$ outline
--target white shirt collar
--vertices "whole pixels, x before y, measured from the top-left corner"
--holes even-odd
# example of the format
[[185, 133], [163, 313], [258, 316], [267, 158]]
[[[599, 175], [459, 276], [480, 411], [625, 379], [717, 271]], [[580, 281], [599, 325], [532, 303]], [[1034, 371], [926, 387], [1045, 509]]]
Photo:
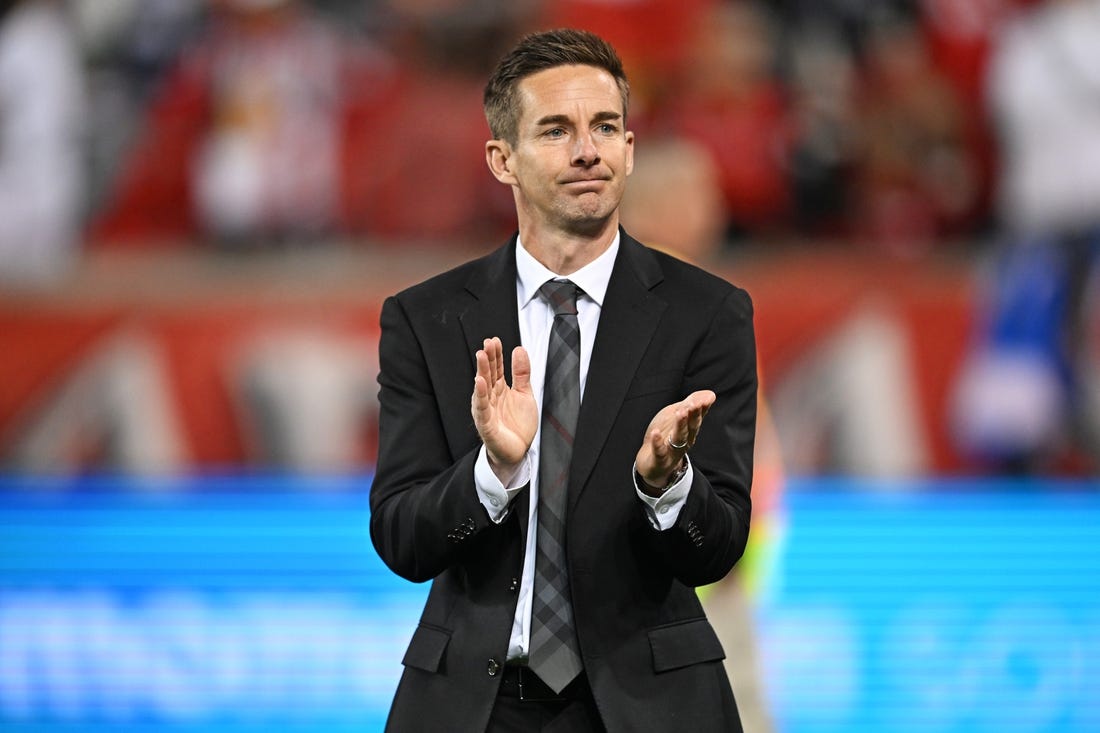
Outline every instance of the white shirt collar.
[[[592, 262], [567, 276], [569, 280], [578, 286], [590, 300], [602, 307], [620, 243], [620, 234], [617, 230], [609, 247]], [[540, 287], [549, 280], [567, 277], [552, 272], [536, 259], [524, 248], [521, 240], [517, 236], [516, 256], [517, 270], [519, 282], [519, 302], [521, 308], [525, 306], [536, 296]]]

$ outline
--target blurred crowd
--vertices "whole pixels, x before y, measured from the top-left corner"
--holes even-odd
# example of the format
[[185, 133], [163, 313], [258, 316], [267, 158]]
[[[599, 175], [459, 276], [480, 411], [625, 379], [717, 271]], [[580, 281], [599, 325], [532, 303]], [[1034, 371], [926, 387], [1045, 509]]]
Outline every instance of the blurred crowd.
[[[997, 175], [1015, 140], [993, 134], [1012, 114], [1011, 106], [987, 103], [997, 85], [995, 57], [1022, 27], [1036, 24], [1057, 5], [1093, 6], [1088, 0], [624, 0], [89, 0], [11, 0], [1, 3], [0, 68], [2, 102], [0, 274], [6, 279], [48, 278], [83, 247], [213, 246], [247, 248], [337, 239], [378, 244], [496, 241], [512, 229], [510, 198], [486, 173], [481, 150], [487, 132], [480, 108], [481, 85], [496, 57], [521, 33], [541, 26], [580, 25], [604, 34], [620, 48], [633, 79], [632, 124], [645, 148], [655, 137], [695, 145], [713, 166], [723, 242], [750, 244], [780, 238], [823, 238], [914, 257], [946, 243], [972, 242], [996, 221]], [[1068, 182], [1050, 195], [1088, 197], [1084, 189]], [[1079, 79], [1081, 97], [1090, 99], [1089, 78]]]
[[491, 66], [519, 35], [537, 28], [578, 25], [604, 35], [621, 51], [633, 84], [629, 126], [639, 134], [638, 172], [623, 211], [627, 225], [642, 239], [696, 260], [793, 241], [911, 262], [943, 253], [986, 254], [991, 264], [968, 360], [953, 397], [956, 438], [969, 452], [1004, 470], [1033, 470], [1068, 429], [1095, 449], [1100, 383], [1096, 378], [1095, 264], [1100, 245], [1100, 0], [266, 0], [0, 0], [0, 288], [59, 283], [85, 251], [162, 248], [250, 251], [299, 247], [492, 246], [514, 228], [511, 194], [486, 172], [481, 92]]

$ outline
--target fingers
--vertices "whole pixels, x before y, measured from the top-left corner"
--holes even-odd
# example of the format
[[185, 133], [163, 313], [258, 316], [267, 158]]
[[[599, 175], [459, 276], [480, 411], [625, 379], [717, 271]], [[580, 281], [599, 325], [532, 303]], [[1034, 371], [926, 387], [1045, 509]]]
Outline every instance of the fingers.
[[636, 457], [636, 467], [645, 480], [657, 486], [680, 464], [684, 456], [694, 445], [704, 418], [716, 399], [715, 392], [708, 390], [701, 390], [692, 393], [682, 401], [666, 406], [653, 419], [648, 428]]
[[475, 352], [475, 373], [471, 399], [471, 412], [474, 424], [487, 452], [493, 471], [505, 466], [511, 471], [526, 454], [537, 431], [539, 412], [530, 388], [530, 361], [526, 350], [518, 346], [511, 354], [514, 388], [507, 384], [502, 341], [498, 338], [484, 339], [482, 347]]
[[479, 409], [483, 412], [488, 409], [492, 401], [492, 391], [493, 387], [491, 362], [488, 354], [484, 350], [480, 350], [475, 354], [476, 364], [476, 369], [472, 399], [472, 405], [475, 410]]
[[476, 365], [475, 380], [480, 379], [484, 381], [487, 386], [491, 381], [491, 370], [489, 357], [485, 349], [476, 351], [475, 357]]
[[503, 348], [499, 338], [495, 337], [483, 340], [483, 349], [487, 356], [490, 370], [489, 379], [490, 386], [497, 386], [504, 377]]
[[643, 443], [636, 456], [635, 461], [636, 469], [646, 483], [652, 487], [666, 486], [669, 476], [682, 461], [683, 452], [674, 450], [668, 445], [667, 432], [657, 426], [655, 421], [647, 432]]
[[678, 460], [678, 456], [674, 455], [674, 449], [670, 446], [667, 435], [658, 430], [653, 430], [650, 435], [650, 447], [656, 460], [659, 465], [671, 465], [674, 461]]
[[[471, 408], [476, 423], [486, 418], [494, 400], [494, 395], [506, 388], [502, 342], [498, 337], [484, 339], [482, 348], [475, 353], [476, 366], [474, 388], [471, 398]], [[513, 353], [513, 373], [520, 375], [526, 388], [530, 382], [530, 364], [525, 350], [518, 346]]]
[[475, 379], [473, 392], [471, 398], [471, 413], [477, 426], [481, 426], [485, 424], [490, 405], [488, 384], [482, 376], [478, 375]]
[[474, 386], [471, 396], [471, 413], [479, 432], [486, 426], [490, 418], [491, 402], [491, 393], [493, 382], [492, 347], [491, 339], [486, 339], [483, 343], [484, 348], [475, 352], [475, 360], [476, 366]]
[[663, 437], [666, 449], [686, 451], [690, 438], [690, 417], [691, 411], [689, 405], [682, 403], [673, 407], [671, 423]]
[[642, 446], [638, 452], [637, 461], [639, 468], [643, 473], [657, 471], [671, 464], [673, 460], [672, 451], [667, 442], [667, 434], [652, 424], [645, 436]]
[[503, 350], [500, 338], [484, 338], [483, 347], [475, 353], [476, 369], [476, 376], [484, 379], [490, 390], [498, 389], [504, 378]]
[[716, 400], [716, 394], [710, 390], [699, 390], [689, 395], [683, 402], [688, 405], [693, 409], [701, 410], [700, 417], [704, 416]]
[[716, 399], [715, 393], [709, 390], [701, 390], [691, 394], [675, 407], [674, 413], [674, 421], [669, 430], [665, 441], [670, 449], [676, 452], [677, 458], [687, 452], [694, 444], [702, 425], [703, 419]]
[[512, 353], [512, 371], [513, 389], [523, 392], [530, 392], [530, 378], [531, 370], [530, 361], [527, 350], [520, 346], [514, 349]]

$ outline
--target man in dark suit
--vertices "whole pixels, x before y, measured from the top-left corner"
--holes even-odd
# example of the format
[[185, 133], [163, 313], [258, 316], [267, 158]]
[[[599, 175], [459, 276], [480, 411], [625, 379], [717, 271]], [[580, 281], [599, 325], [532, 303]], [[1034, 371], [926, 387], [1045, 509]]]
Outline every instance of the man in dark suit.
[[693, 589], [725, 577], [743, 552], [748, 532], [757, 386], [751, 302], [742, 289], [636, 242], [619, 227], [618, 207], [633, 164], [634, 135], [626, 129], [628, 86], [615, 50], [590, 33], [562, 30], [530, 35], [502, 60], [485, 90], [486, 113], [494, 139], [486, 144], [488, 167], [514, 193], [520, 232], [502, 248], [387, 299], [382, 309], [379, 460], [371, 495], [371, 537], [381, 557], [397, 574], [414, 581], [433, 580], [428, 601], [403, 661], [405, 667], [387, 727], [399, 731], [740, 731], [740, 720], [722, 663], [724, 653]]

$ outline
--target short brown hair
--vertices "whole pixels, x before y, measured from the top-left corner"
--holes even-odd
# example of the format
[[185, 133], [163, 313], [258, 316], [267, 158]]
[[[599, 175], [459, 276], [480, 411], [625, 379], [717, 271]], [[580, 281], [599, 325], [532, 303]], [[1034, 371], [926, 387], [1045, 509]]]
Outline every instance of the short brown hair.
[[601, 38], [589, 32], [571, 29], [559, 29], [527, 35], [500, 61], [487, 83], [484, 94], [484, 111], [493, 137], [516, 144], [521, 112], [518, 85], [527, 76], [547, 69], [568, 65], [588, 65], [607, 71], [616, 81], [621, 93], [624, 121], [629, 103], [629, 86], [621, 60], [612, 46]]

